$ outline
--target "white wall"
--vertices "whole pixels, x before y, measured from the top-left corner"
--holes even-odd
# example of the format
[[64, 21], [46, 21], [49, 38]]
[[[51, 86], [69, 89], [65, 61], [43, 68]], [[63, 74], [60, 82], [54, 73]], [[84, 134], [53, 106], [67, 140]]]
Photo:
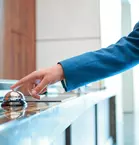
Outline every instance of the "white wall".
[[91, 51], [100, 48], [100, 22], [99, 5], [99, 1], [97, 0], [36, 0], [36, 11], [37, 19], [36, 17], [37, 29], [37, 64], [37, 69], [44, 67], [47, 67], [57, 63], [58, 61], [77, 55], [87, 51]]

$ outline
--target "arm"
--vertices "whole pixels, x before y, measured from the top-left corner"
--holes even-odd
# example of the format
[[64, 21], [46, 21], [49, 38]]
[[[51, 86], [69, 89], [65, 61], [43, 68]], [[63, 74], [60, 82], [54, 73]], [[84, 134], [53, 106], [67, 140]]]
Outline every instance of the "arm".
[[[78, 56], [62, 61], [60, 63], [64, 71], [65, 81], [66, 83], [65, 90], [68, 91], [72, 90], [89, 83], [115, 75], [128, 69], [138, 64], [139, 60], [139, 21], [134, 28], [134, 30], [126, 37], [121, 38], [118, 42], [105, 48], [92, 52], [88, 52]], [[62, 83], [64, 84], [63, 80]]]

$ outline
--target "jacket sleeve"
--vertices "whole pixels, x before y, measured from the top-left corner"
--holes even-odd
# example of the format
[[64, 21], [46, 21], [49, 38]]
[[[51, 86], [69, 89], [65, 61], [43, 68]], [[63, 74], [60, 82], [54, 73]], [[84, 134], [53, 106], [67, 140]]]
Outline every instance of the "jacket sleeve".
[[127, 37], [123, 37], [116, 43], [107, 47], [108, 48], [103, 48], [99, 50], [85, 53], [81, 55], [70, 58], [63, 61], [59, 62], [62, 66], [64, 71], [65, 79], [62, 83], [66, 91], [69, 91], [77, 88], [90, 83], [96, 81], [115, 75], [124, 71], [131, 68], [139, 63], [139, 21], [135, 26], [133, 30]]

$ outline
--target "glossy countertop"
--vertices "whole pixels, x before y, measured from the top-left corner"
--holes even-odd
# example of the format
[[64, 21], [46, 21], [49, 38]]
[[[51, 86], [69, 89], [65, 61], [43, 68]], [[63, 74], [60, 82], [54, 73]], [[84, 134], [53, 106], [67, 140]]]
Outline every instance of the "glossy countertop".
[[[89, 91], [88, 93], [84, 92], [85, 93], [71, 93], [73, 92], [65, 93], [66, 92], [61, 93], [57, 92], [48, 94], [46, 97], [61, 97], [72, 96], [72, 99], [67, 100], [62, 102], [28, 102], [28, 104], [26, 108], [18, 107], [10, 108], [6, 109], [0, 108], [0, 143], [3, 145], [34, 145], [45, 144], [50, 145], [56, 137], [60, 134], [71, 124], [89, 108], [91, 107], [102, 100], [115, 96], [115, 92], [105, 89], [107, 90], [103, 90], [94, 92]], [[5, 91], [1, 90], [0, 92], [0, 96], [3, 96], [8, 90]]]

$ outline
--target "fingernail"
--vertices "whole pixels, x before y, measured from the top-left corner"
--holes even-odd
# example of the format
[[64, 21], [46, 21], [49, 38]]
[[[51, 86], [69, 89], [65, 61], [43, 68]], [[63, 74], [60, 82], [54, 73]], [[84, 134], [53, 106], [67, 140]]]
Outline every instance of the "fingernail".
[[36, 95], [38, 93], [34, 90], [32, 90], [32, 95]]
[[40, 96], [38, 95], [34, 95], [36, 96], [32, 96], [35, 98], [39, 100], [40, 100]]

